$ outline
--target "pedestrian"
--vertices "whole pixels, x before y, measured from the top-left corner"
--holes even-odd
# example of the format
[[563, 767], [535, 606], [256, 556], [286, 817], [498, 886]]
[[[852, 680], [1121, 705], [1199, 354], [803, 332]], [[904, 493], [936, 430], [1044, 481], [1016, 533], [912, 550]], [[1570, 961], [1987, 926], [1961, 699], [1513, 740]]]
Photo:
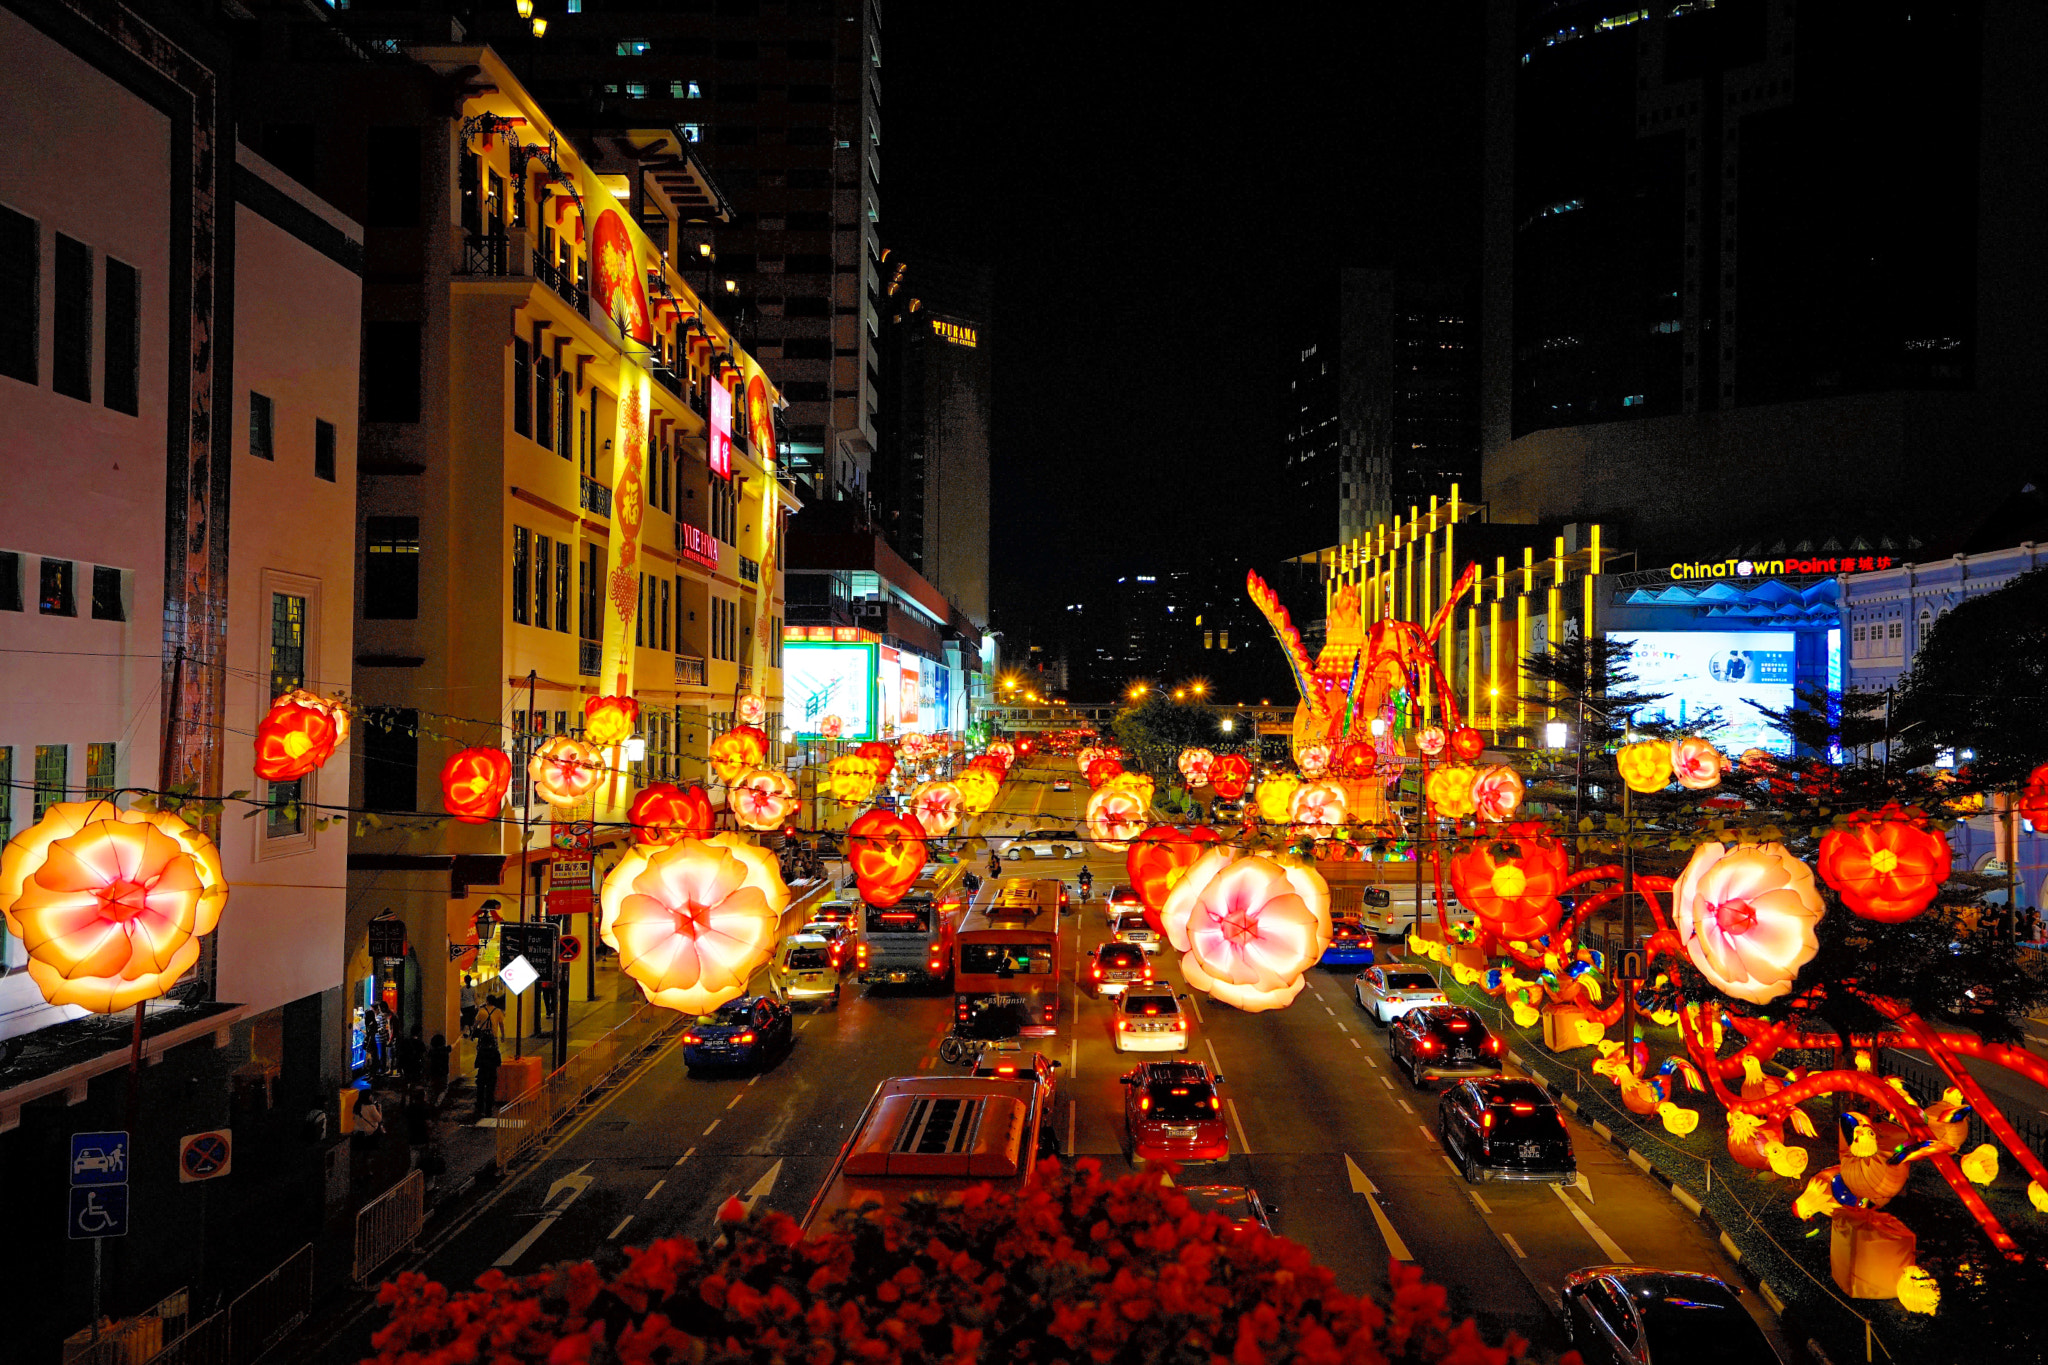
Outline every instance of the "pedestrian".
[[473, 975], [464, 974], [460, 995], [460, 1020], [462, 1032], [466, 1035], [471, 1034], [478, 1007], [478, 995]]
[[415, 1027], [406, 1036], [399, 1040], [397, 1052], [400, 1072], [408, 1086], [417, 1084], [423, 1079], [426, 1047], [419, 1028]]
[[505, 1028], [502, 996], [489, 996], [476, 1014], [471, 1035], [480, 1040], [488, 1036], [497, 1041], [503, 1040]]
[[445, 1097], [449, 1082], [453, 1051], [444, 1034], [436, 1033], [429, 1044], [426, 1057], [427, 1085], [431, 1103], [437, 1108]]
[[2037, 907], [2028, 906], [2024, 911], [2023, 920], [2025, 942], [2032, 943], [2039, 941], [2041, 928], [2041, 918]]
[[395, 1016], [389, 1005], [380, 1001], [377, 1006], [376, 1022], [381, 1070], [388, 1074], [398, 1066], [396, 1042], [396, 1023]]
[[502, 1059], [496, 1033], [481, 1027], [476, 1041], [475, 1074], [475, 1106], [473, 1121], [480, 1122], [495, 1112], [497, 1078]]
[[352, 1131], [353, 1139], [364, 1145], [373, 1144], [383, 1132], [384, 1122], [383, 1110], [374, 1090], [367, 1089], [359, 1092], [355, 1104]]

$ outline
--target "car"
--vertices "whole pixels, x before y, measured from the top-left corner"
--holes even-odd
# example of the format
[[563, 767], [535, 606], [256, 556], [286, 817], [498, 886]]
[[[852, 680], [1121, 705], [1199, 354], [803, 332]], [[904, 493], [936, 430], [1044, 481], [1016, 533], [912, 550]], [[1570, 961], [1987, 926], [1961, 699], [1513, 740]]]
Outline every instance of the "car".
[[1320, 958], [1320, 964], [1326, 966], [1371, 966], [1376, 960], [1371, 937], [1355, 917], [1333, 916], [1331, 943]]
[[821, 903], [811, 910], [810, 917], [813, 922], [833, 923], [850, 928], [855, 924], [859, 905], [858, 900], [836, 899]]
[[1156, 986], [1127, 989], [1119, 999], [1114, 1016], [1112, 1034], [1116, 1051], [1184, 1051], [1188, 1049], [1189, 1033], [1188, 1015], [1179, 1006], [1185, 995], [1178, 997], [1167, 988]]
[[1431, 1006], [1407, 1011], [1389, 1028], [1388, 1051], [1395, 1064], [1406, 1070], [1417, 1089], [1425, 1089], [1430, 1082], [1499, 1074], [1502, 1066], [1503, 1041], [1490, 1033], [1475, 1010], [1460, 1006]]
[[1243, 817], [1244, 803], [1241, 799], [1218, 799], [1212, 803], [1209, 816], [1210, 820], [1217, 823], [1238, 821]]
[[849, 923], [821, 920], [813, 920], [803, 925], [797, 933], [824, 938], [831, 948], [834, 965], [842, 970], [853, 955], [855, 941]]
[[1125, 1110], [1129, 1158], [1139, 1167], [1150, 1161], [1226, 1161], [1229, 1156], [1228, 1136], [1216, 1087], [1224, 1078], [1212, 1075], [1202, 1062], [1176, 1061], [1143, 1063], [1121, 1078], [1126, 1097]]
[[1004, 1078], [1018, 1076], [1035, 1077], [1040, 1089], [1042, 1111], [1050, 1112], [1056, 1084], [1056, 1073], [1062, 1066], [1061, 1062], [1036, 1051], [1025, 1052], [1015, 1040], [1000, 1040], [991, 1043], [978, 1054], [971, 1074], [975, 1076]]
[[1081, 855], [1083, 844], [1077, 835], [1067, 830], [1042, 828], [1025, 832], [1012, 837], [1004, 852], [1004, 858], [1009, 861], [1043, 858], [1070, 859]]
[[1265, 1204], [1255, 1190], [1245, 1186], [1225, 1185], [1182, 1185], [1177, 1186], [1195, 1210], [1222, 1214], [1231, 1221], [1234, 1231], [1243, 1231], [1255, 1227], [1269, 1234], [1274, 1231], [1269, 1216], [1278, 1212], [1278, 1207]]
[[697, 1016], [682, 1036], [685, 1066], [691, 1070], [755, 1066], [794, 1042], [793, 1013], [789, 1006], [768, 995], [738, 997], [712, 1013]]
[[1058, 777], [1053, 780], [1052, 790], [1056, 792], [1071, 792], [1073, 788], [1072, 779], [1065, 777]]
[[1162, 937], [1152, 926], [1142, 911], [1125, 910], [1117, 913], [1111, 920], [1111, 931], [1115, 941], [1130, 944], [1138, 947], [1148, 954], [1159, 952], [1164, 945]]
[[1712, 1361], [1716, 1365], [1780, 1365], [1780, 1356], [1740, 1300], [1736, 1289], [1718, 1278], [1698, 1273], [1661, 1270], [1635, 1265], [1606, 1265], [1577, 1270], [1567, 1277], [1560, 1297], [1569, 1341], [1589, 1365], [1657, 1365]]
[[1359, 1005], [1370, 1013], [1375, 1021], [1384, 1026], [1409, 1010], [1426, 1006], [1448, 1004], [1448, 998], [1436, 981], [1428, 972], [1400, 963], [1370, 967], [1354, 976], [1354, 992]]
[[840, 957], [835, 945], [822, 936], [800, 932], [783, 938], [769, 960], [769, 978], [773, 994], [783, 1002], [810, 1001], [819, 1004], [828, 1000], [835, 1009], [839, 1005], [841, 980]]
[[1576, 1183], [1578, 1173], [1571, 1141], [1555, 1104], [1543, 1087], [1528, 1079], [1496, 1077], [1460, 1081], [1444, 1092], [1438, 1104], [1437, 1133], [1444, 1150], [1459, 1165], [1468, 1183], [1495, 1181]]
[[1116, 917], [1120, 912], [1129, 911], [1143, 912], [1143, 900], [1135, 889], [1127, 884], [1115, 884], [1104, 902], [1105, 921], [1113, 926]]
[[1139, 988], [1152, 983], [1153, 972], [1145, 953], [1136, 945], [1112, 940], [1100, 945], [1090, 954], [1083, 977], [1085, 984], [1097, 998], [1111, 998], [1131, 988]]

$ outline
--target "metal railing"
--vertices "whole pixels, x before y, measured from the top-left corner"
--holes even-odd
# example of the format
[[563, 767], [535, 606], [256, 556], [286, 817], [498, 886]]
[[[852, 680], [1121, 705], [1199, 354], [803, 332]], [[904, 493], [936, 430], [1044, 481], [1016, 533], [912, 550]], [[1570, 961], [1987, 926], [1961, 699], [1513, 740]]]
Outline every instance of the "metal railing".
[[534, 250], [532, 257], [534, 276], [549, 287], [580, 312], [587, 311], [588, 294], [586, 289], [575, 279], [572, 271], [558, 266], [547, 258], [540, 250]]
[[471, 233], [466, 235], [458, 273], [465, 275], [502, 277], [510, 273], [510, 238], [504, 233]]
[[[252, 1365], [306, 1320], [312, 1306], [314, 1287], [313, 1247], [308, 1244], [232, 1301], [227, 1309], [231, 1365]], [[420, 1179], [422, 1173], [415, 1171], [408, 1179]]]
[[738, 557], [738, 577], [745, 582], [759, 583], [762, 565], [757, 561], [742, 555]]
[[674, 673], [675, 681], [682, 684], [700, 686], [704, 685], [706, 676], [705, 667], [705, 660], [700, 657], [679, 654], [674, 656]]
[[355, 1239], [353, 1279], [358, 1286], [367, 1285], [376, 1271], [417, 1239], [424, 1220], [424, 1173], [414, 1169], [394, 1187], [362, 1207], [357, 1216]]
[[581, 677], [596, 677], [601, 673], [602, 641], [582, 639], [578, 641], [579, 647], [578, 671]]
[[584, 474], [581, 478], [581, 504], [583, 509], [595, 515], [609, 519], [611, 515], [613, 490]]
[[682, 398], [684, 393], [682, 381], [673, 370], [665, 366], [656, 365], [651, 370], [653, 379], [678, 398]]
[[682, 1016], [670, 1010], [644, 1004], [624, 1021], [572, 1056], [564, 1065], [545, 1077], [538, 1085], [498, 1108], [495, 1131], [499, 1169], [504, 1170], [524, 1148], [544, 1137], [553, 1124], [583, 1101], [589, 1094], [646, 1049], [680, 1027]]

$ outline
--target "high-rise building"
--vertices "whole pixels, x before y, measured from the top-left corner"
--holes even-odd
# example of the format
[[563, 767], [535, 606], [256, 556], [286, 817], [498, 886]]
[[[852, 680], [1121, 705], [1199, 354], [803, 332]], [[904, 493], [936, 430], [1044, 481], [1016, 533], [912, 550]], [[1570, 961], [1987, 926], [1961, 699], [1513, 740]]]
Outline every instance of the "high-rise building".
[[[542, 0], [535, 11], [548, 25], [536, 38], [509, 2], [470, 9], [453, 0], [421, 0], [421, 10], [440, 9], [438, 41], [449, 40], [448, 13], [458, 10], [466, 39], [495, 45], [564, 126], [595, 151], [602, 134], [618, 134], [643, 147], [673, 135], [710, 168], [715, 190], [679, 222], [671, 257], [685, 278], [711, 295], [776, 381], [788, 406], [778, 422], [779, 457], [813, 498], [865, 500], [870, 496], [880, 384], [878, 361], [882, 46], [880, 0], [788, 0], [774, 4], [666, 5], [644, 0]], [[431, 37], [425, 13], [367, 5], [343, 12], [339, 20], [373, 50]], [[670, 152], [628, 174], [658, 178], [676, 165]]]
[[1355, 472], [1346, 470], [1339, 432], [1340, 383], [1337, 333], [1324, 309], [1316, 309], [1285, 365], [1285, 423], [1282, 485], [1289, 505], [1285, 508], [1288, 534], [1319, 544], [1342, 525]]

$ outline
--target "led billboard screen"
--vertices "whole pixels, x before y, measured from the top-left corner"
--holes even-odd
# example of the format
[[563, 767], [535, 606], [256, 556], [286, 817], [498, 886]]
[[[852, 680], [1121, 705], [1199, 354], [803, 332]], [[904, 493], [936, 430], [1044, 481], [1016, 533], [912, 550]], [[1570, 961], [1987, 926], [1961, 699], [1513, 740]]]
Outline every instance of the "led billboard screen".
[[732, 419], [732, 398], [730, 390], [721, 382], [711, 384], [710, 397], [708, 462], [712, 472], [720, 478], [730, 479], [732, 471], [731, 441]]
[[1639, 680], [1632, 690], [1665, 695], [1663, 700], [1635, 712], [1637, 722], [1657, 721], [1683, 727], [1695, 726], [1706, 713], [1717, 712], [1722, 727], [1713, 734], [1718, 746], [1733, 756], [1751, 747], [1782, 751], [1787, 741], [1756, 708], [1789, 709], [1794, 703], [1794, 635], [1790, 632], [1644, 632], [1635, 634], [1614, 634], [1609, 638], [1632, 647], [1628, 667]]
[[837, 716], [839, 724], [837, 737], [849, 740], [877, 739], [875, 691], [877, 672], [877, 646], [863, 643], [832, 643], [790, 642], [784, 646], [784, 671], [786, 722], [798, 736], [819, 736], [827, 733], [826, 717]]

